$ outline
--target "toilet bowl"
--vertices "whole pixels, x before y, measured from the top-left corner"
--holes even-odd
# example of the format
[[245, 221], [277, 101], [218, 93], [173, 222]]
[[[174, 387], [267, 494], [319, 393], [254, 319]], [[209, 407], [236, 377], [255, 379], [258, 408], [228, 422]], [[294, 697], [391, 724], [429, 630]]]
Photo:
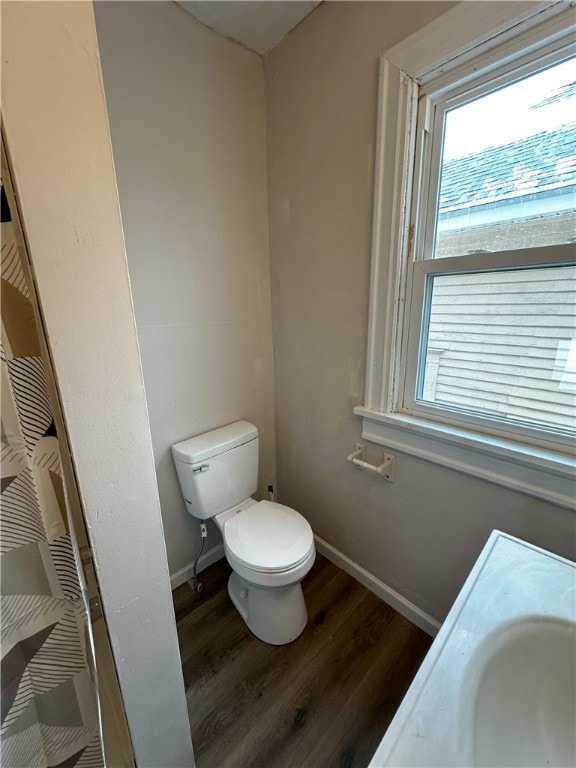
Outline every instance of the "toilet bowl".
[[215, 516], [215, 521], [222, 534], [227, 559], [233, 569], [247, 581], [258, 586], [284, 586], [302, 578], [302, 572], [307, 573], [314, 559], [315, 551], [312, 529], [304, 517], [290, 507], [272, 502], [249, 500], [234, 509]]
[[228, 593], [233, 603], [253, 634], [269, 644], [280, 645], [290, 642], [300, 635], [307, 623], [307, 613], [301, 583], [315, 561], [315, 549], [312, 531], [307, 521], [296, 511], [286, 506], [266, 501], [257, 502], [250, 499], [238, 508], [215, 516], [215, 521], [221, 531], [227, 560], [233, 570], [228, 583]]
[[275, 645], [285, 644], [297, 638], [306, 626], [307, 614], [301, 583], [315, 561], [315, 547], [312, 529], [304, 517], [289, 507], [269, 501], [257, 501], [251, 497], [257, 486], [258, 436], [256, 428], [247, 422], [239, 422], [176, 444], [172, 449], [178, 476], [187, 509], [192, 515], [201, 519], [213, 518], [222, 535], [226, 558], [233, 571], [228, 581], [228, 592], [232, 602], [250, 630], [263, 641]]

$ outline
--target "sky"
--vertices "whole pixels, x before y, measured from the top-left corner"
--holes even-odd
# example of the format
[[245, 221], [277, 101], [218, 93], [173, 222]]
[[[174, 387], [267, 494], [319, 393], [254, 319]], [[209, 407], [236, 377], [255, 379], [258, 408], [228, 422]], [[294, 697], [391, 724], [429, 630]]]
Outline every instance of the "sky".
[[[564, 124], [576, 121], [576, 56], [563, 62], [462, 106], [449, 111], [446, 115], [446, 126], [443, 159], [448, 160], [483, 150], [491, 146], [498, 146], [543, 131], [557, 128]], [[551, 96], [564, 86], [566, 92], [571, 91], [571, 95], [565, 95], [550, 105], [535, 106]], [[565, 88], [573, 83], [572, 89]]]

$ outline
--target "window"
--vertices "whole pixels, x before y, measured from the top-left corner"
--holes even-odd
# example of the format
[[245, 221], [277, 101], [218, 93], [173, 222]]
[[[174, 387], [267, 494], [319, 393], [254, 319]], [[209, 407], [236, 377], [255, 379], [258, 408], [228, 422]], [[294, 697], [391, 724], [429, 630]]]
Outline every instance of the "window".
[[576, 434], [576, 89], [576, 53], [572, 20], [553, 5], [548, 15], [510, 21], [480, 43], [467, 42], [465, 55], [456, 58], [445, 44], [451, 34], [449, 23], [444, 30], [444, 59], [434, 61], [433, 33], [429, 68], [419, 60], [420, 71], [411, 76], [386, 57], [381, 69], [383, 101], [381, 105], [366, 406], [354, 410], [364, 418], [364, 437], [568, 506], [573, 503], [572, 453]]
[[576, 234], [576, 62], [571, 45], [559, 45], [543, 55], [532, 54], [526, 62], [508, 64], [501, 72], [480, 76], [462, 86], [457, 82], [436, 97], [433, 82], [420, 97], [419, 122], [416, 151], [421, 160], [416, 170], [413, 201], [413, 247], [406, 266], [412, 305], [406, 323], [407, 342], [400, 411], [474, 425], [475, 429], [551, 444], [573, 441], [576, 427], [576, 387], [570, 385], [570, 365], [558, 376], [563, 351], [576, 340], [575, 238]]

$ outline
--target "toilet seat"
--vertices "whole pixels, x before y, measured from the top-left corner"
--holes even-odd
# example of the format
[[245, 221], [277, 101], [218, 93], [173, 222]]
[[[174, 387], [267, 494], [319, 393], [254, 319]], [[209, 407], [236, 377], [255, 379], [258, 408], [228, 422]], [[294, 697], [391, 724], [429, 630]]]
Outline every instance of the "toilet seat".
[[314, 542], [312, 530], [306, 519], [296, 511], [286, 506], [268, 501], [260, 501], [230, 517], [224, 524], [224, 540], [228, 554], [243, 566], [253, 571], [268, 573], [278, 573], [295, 568], [306, 560], [314, 548]]

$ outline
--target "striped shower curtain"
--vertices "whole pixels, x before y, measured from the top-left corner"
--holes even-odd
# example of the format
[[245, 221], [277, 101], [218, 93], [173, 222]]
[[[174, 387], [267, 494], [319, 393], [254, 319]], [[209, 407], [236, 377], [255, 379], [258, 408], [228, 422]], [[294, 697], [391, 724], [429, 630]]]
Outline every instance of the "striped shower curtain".
[[96, 768], [103, 765], [96, 691], [92, 669], [88, 621], [66, 509], [59, 446], [46, 379], [46, 372], [34, 310], [34, 295], [25, 260], [26, 256], [3, 156], [1, 201], [2, 239], [1, 245], [2, 393], [1, 413], [2, 429], [2, 479], [0, 525], [1, 712], [0, 761], [2, 768], [43, 768], [47, 766]]

